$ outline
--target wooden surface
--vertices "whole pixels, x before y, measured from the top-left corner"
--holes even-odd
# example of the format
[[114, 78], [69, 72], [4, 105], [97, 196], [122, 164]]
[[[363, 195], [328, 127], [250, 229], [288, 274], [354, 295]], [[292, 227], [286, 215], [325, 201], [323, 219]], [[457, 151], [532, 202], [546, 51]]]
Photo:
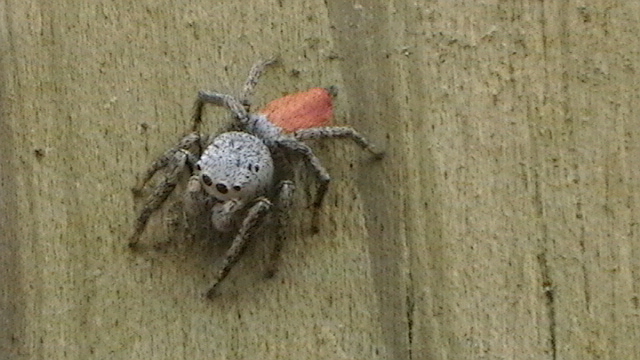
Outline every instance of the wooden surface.
[[[0, 3], [0, 287], [0, 358], [11, 359], [632, 359], [640, 354], [639, 125], [640, 5], [633, 1], [412, 2], [400, 1], [78, 1], [57, 2], [8, 0]], [[300, 185], [293, 219], [276, 279], [263, 280], [269, 243], [256, 241], [231, 274], [213, 303], [201, 298], [216, 268], [216, 255], [205, 245], [180, 243], [181, 237], [164, 235], [172, 225], [165, 213], [159, 215], [145, 242], [170, 244], [167, 250], [132, 254], [124, 247], [136, 213], [130, 189], [140, 171], [188, 130], [191, 106], [198, 89], [234, 92], [255, 60], [278, 54], [283, 63], [263, 77], [257, 96], [261, 104], [288, 92], [332, 84], [338, 85], [337, 123], [353, 125], [388, 150], [388, 156], [377, 164], [349, 143], [313, 144], [334, 179], [324, 210], [320, 235], [309, 235], [309, 190]], [[208, 131], [214, 131], [229, 120], [225, 111], [208, 111]]]

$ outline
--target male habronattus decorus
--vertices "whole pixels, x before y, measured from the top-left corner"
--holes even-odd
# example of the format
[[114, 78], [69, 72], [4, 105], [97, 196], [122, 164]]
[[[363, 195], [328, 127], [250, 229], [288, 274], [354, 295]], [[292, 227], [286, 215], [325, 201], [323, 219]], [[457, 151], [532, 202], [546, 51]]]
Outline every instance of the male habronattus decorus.
[[[250, 113], [250, 100], [259, 77], [266, 67], [275, 61], [270, 60], [257, 63], [252, 68], [239, 97], [200, 90], [195, 105], [192, 132], [180, 140], [177, 145], [168, 150], [151, 165], [134, 189], [138, 194], [157, 171], [163, 170], [164, 180], [155, 186], [143, 206], [135, 222], [134, 231], [129, 240], [129, 246], [135, 249], [151, 215], [164, 203], [176, 186], [183, 173], [187, 171], [191, 174], [185, 195], [186, 214], [209, 211], [211, 224], [216, 231], [233, 234], [232, 244], [225, 254], [222, 266], [215, 277], [206, 297], [211, 298], [215, 293], [216, 286], [224, 279], [241, 254], [255, 229], [261, 224], [268, 213], [273, 213], [279, 230], [267, 275], [273, 275], [282, 244], [282, 230], [286, 225], [287, 210], [291, 202], [294, 186], [289, 171], [283, 171], [280, 167], [287, 167], [288, 159], [295, 157], [304, 161], [313, 172], [318, 183], [317, 193], [313, 204], [314, 209], [312, 223], [316, 230], [318, 213], [330, 181], [330, 176], [312, 150], [303, 141], [308, 139], [349, 138], [379, 159], [384, 154], [378, 151], [361, 135], [351, 127], [330, 126], [333, 113], [333, 88], [313, 88], [307, 91], [296, 93], [274, 100], [258, 113]], [[227, 108], [234, 116], [233, 130], [216, 135], [200, 134], [204, 104], [211, 104]]]

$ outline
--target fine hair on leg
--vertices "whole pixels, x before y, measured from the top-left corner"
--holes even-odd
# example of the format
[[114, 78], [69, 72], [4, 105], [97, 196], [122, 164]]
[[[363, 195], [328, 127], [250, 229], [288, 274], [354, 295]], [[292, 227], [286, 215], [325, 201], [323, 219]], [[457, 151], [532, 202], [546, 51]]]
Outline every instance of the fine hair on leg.
[[303, 143], [294, 139], [280, 139], [277, 143], [278, 145], [295, 153], [300, 154], [304, 158], [306, 163], [310, 166], [314, 173], [318, 182], [316, 197], [313, 203], [312, 226], [312, 232], [317, 233], [319, 230], [319, 213], [331, 179], [329, 174], [322, 164], [317, 156], [315, 155], [310, 147]]
[[351, 127], [339, 127], [320, 127], [297, 130], [294, 134], [295, 138], [300, 141], [312, 139], [328, 139], [333, 138], [350, 139], [363, 149], [370, 152], [372, 154], [377, 158], [381, 158], [384, 153], [377, 150], [373, 144], [369, 142], [366, 138]]
[[193, 128], [199, 128], [202, 121], [202, 113], [204, 104], [210, 104], [228, 109], [243, 128], [249, 126], [249, 115], [247, 111], [238, 99], [230, 95], [203, 91], [199, 91], [198, 94], [194, 109], [193, 122]]
[[262, 221], [271, 208], [272, 204], [268, 199], [262, 197], [257, 199], [255, 203], [249, 208], [238, 232], [233, 240], [232, 244], [225, 254], [222, 264], [222, 266], [215, 276], [212, 285], [205, 296], [210, 299], [216, 296], [216, 288], [227, 275], [245, 249], [251, 236], [256, 228], [261, 225]]
[[251, 99], [255, 92], [255, 88], [261, 76], [264, 72], [267, 67], [277, 62], [277, 60], [275, 57], [264, 61], [259, 62], [253, 65], [245, 82], [240, 93], [239, 100], [244, 107], [245, 107], [246, 111], [250, 111], [251, 103]]
[[[163, 167], [169, 168], [165, 173], [165, 179], [158, 185], [154, 189], [145, 202], [141, 211], [135, 222], [134, 231], [129, 240], [129, 247], [134, 248], [137, 246], [140, 236], [144, 231], [151, 215], [160, 208], [175, 188], [184, 170], [190, 160], [190, 156], [187, 151], [180, 149], [174, 150], [173, 157]], [[155, 162], [152, 168], [158, 168]]]

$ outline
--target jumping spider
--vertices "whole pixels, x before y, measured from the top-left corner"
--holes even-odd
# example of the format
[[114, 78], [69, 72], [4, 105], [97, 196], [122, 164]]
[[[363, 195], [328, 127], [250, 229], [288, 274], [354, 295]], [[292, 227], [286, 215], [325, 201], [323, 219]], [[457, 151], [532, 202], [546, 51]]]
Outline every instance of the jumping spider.
[[[366, 139], [352, 128], [328, 126], [332, 113], [332, 89], [315, 88], [305, 92], [297, 93], [272, 101], [259, 113], [250, 113], [250, 98], [261, 74], [274, 60], [257, 62], [252, 68], [239, 97], [200, 90], [195, 105], [192, 132], [154, 161], [141, 180], [133, 189], [134, 193], [140, 193], [147, 183], [159, 170], [163, 170], [165, 177], [146, 200], [135, 222], [134, 231], [129, 240], [129, 247], [135, 248], [151, 216], [165, 201], [177, 185], [182, 174], [187, 170], [191, 175], [184, 198], [187, 215], [206, 212], [214, 231], [235, 234], [230, 247], [225, 254], [222, 266], [215, 276], [207, 297], [214, 296], [216, 287], [226, 276], [241, 254], [255, 229], [263, 223], [266, 215], [273, 211], [278, 232], [267, 275], [273, 275], [281, 247], [288, 209], [291, 203], [294, 187], [289, 166], [289, 158], [296, 156], [303, 159], [313, 172], [318, 182], [318, 189], [313, 204], [314, 209], [312, 223], [316, 230], [318, 213], [329, 185], [330, 176], [313, 152], [303, 141], [308, 139], [349, 138], [379, 159], [382, 155]], [[211, 104], [227, 108], [233, 115], [233, 130], [217, 135], [200, 134], [204, 104]]]

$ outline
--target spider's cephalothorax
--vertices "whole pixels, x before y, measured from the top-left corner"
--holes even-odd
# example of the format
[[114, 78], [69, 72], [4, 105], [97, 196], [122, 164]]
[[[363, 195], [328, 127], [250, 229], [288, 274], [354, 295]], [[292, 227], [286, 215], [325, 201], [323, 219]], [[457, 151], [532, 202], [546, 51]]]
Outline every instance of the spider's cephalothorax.
[[[279, 168], [286, 166], [275, 159], [296, 155], [307, 163], [318, 181], [318, 190], [313, 204], [314, 208], [312, 223], [316, 231], [318, 212], [327, 190], [331, 178], [311, 149], [301, 141], [309, 139], [338, 138], [349, 138], [378, 158], [382, 156], [367, 140], [352, 128], [329, 126], [333, 112], [332, 98], [335, 89], [315, 88], [274, 100], [258, 113], [249, 113], [250, 99], [260, 75], [272, 61], [264, 61], [254, 65], [238, 99], [229, 95], [200, 91], [196, 100], [192, 133], [186, 136], [174, 147], [167, 151], [155, 161], [133, 190], [137, 195], [158, 170], [164, 169], [165, 179], [156, 186], [144, 205], [136, 221], [133, 235], [129, 238], [129, 246], [135, 249], [151, 215], [164, 203], [176, 186], [182, 174], [188, 170], [191, 174], [185, 196], [186, 214], [195, 214], [206, 210], [210, 215], [211, 226], [217, 231], [235, 234], [232, 243], [225, 255], [222, 266], [206, 296], [213, 297], [216, 287], [226, 276], [239, 257], [256, 228], [260, 226], [267, 214], [274, 212], [277, 229], [276, 241], [267, 274], [273, 275], [282, 244], [283, 230], [287, 222], [287, 211], [295, 188], [289, 172]], [[203, 108], [207, 103], [228, 108], [234, 117], [233, 131], [225, 132], [216, 136], [207, 136], [200, 133]]]
[[270, 185], [273, 177], [273, 163], [269, 149], [259, 138], [242, 132], [226, 132], [214, 138], [212, 143], [204, 152], [196, 164], [196, 169], [206, 192], [217, 199], [224, 201], [239, 199], [243, 201], [249, 201], [257, 194], [265, 192]]
[[272, 185], [274, 168], [272, 157], [268, 147], [258, 138], [247, 133], [235, 132], [226, 132], [214, 138], [212, 142], [206, 149], [196, 164], [196, 175], [201, 187], [214, 201], [212, 213], [212, 223], [218, 231], [227, 232], [234, 230], [236, 226], [235, 221], [239, 220], [235, 213], [260, 196], [265, 196]]

